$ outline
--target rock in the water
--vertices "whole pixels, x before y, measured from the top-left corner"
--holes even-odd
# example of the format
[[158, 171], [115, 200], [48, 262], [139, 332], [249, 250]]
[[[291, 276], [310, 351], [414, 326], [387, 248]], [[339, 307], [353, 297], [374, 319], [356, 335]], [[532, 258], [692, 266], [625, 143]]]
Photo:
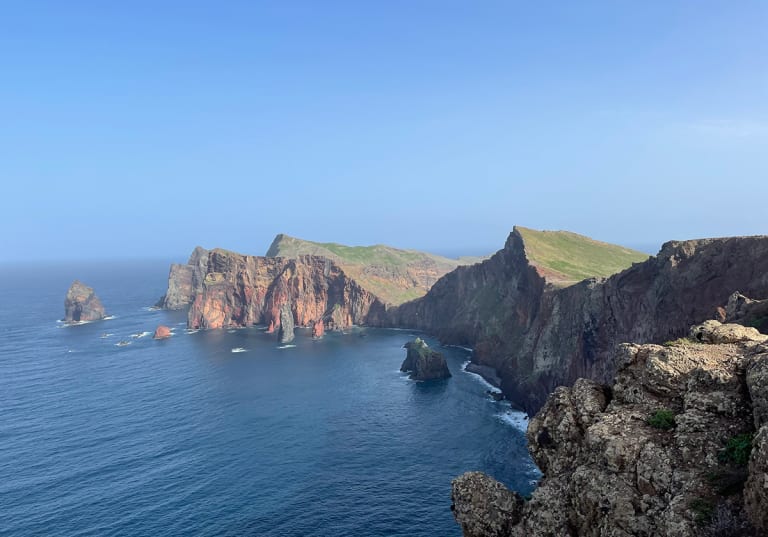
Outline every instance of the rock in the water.
[[480, 472], [468, 472], [452, 481], [452, 511], [456, 520], [462, 528], [465, 537], [507, 537], [511, 527], [519, 521], [524, 499], [516, 493], [509, 491], [505, 486], [494, 479]]
[[269, 324], [265, 333], [272, 334], [275, 332], [275, 325], [274, 320], [270, 320]]
[[442, 354], [431, 349], [428, 346], [420, 337], [403, 345], [407, 350], [407, 354], [400, 370], [404, 372], [410, 372], [409, 377], [414, 380], [430, 380], [443, 379], [451, 377], [446, 361]]
[[154, 332], [153, 339], [163, 339], [171, 337], [172, 333], [169, 327], [163, 325], [159, 325]]
[[70, 287], [67, 293], [65, 301], [65, 314], [64, 321], [68, 323], [74, 323], [98, 320], [102, 319], [106, 316], [104, 307], [92, 288], [76, 280], [75, 280]]
[[285, 344], [294, 340], [294, 319], [290, 304], [284, 303], [280, 308], [280, 324], [278, 332], [278, 340], [280, 344]]
[[319, 319], [313, 323], [312, 332], [312, 337], [315, 339], [319, 339], [323, 337], [324, 333], [324, 324], [322, 319]]

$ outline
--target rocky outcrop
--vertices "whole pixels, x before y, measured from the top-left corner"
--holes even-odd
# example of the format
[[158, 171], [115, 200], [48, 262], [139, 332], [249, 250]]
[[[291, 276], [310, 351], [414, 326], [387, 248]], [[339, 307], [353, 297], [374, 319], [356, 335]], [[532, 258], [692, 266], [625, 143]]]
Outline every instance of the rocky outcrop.
[[544, 476], [528, 502], [487, 479], [468, 473], [453, 482], [454, 513], [466, 536], [622, 536], [691, 537], [700, 535], [743, 536], [768, 534], [767, 424], [768, 400], [768, 349], [764, 337], [745, 338], [741, 327], [711, 322], [692, 329], [702, 338], [677, 340], [666, 345], [621, 345], [614, 360], [619, 368], [612, 388], [583, 378], [570, 387], [557, 388], [528, 426], [529, 450]]
[[104, 307], [92, 288], [84, 284], [76, 279], [71, 285], [67, 292], [65, 300], [65, 311], [64, 322], [73, 324], [104, 319], [106, 315]]
[[290, 304], [286, 303], [283, 303], [280, 308], [280, 312], [279, 316], [280, 322], [278, 332], [278, 342], [281, 344], [287, 344], [294, 340], [294, 319]]
[[154, 332], [153, 339], [165, 339], [171, 337], [172, 333], [169, 327], [163, 325], [159, 325]]
[[768, 237], [739, 237], [665, 243], [658, 255], [606, 279], [589, 279], [563, 289], [549, 283], [545, 274], [528, 261], [525, 242], [516, 228], [510, 235], [504, 248], [482, 263], [457, 269], [440, 279], [424, 297], [389, 310], [385, 324], [420, 329], [438, 336], [443, 343], [474, 346], [473, 362], [496, 369], [506, 397], [534, 414], [557, 386], [570, 385], [580, 376], [607, 383], [616, 372], [612, 354], [621, 341], [662, 342], [686, 335], [691, 325], [722, 315], [722, 307], [735, 290], [757, 297], [768, 297]]
[[312, 323], [312, 335], [313, 339], [319, 339], [323, 337], [325, 332], [323, 319], [319, 319]]
[[208, 251], [198, 248], [191, 257], [187, 268], [172, 267], [167, 292], [162, 302], [169, 307], [189, 302], [188, 326], [195, 329], [202, 328], [242, 327], [260, 324], [269, 325], [273, 331], [280, 328], [280, 307], [290, 302], [296, 326], [308, 326], [322, 318], [325, 328], [344, 329], [350, 326], [369, 323], [379, 324], [385, 310], [384, 304], [375, 296], [350, 279], [340, 267], [328, 259], [315, 256], [300, 256], [295, 259], [249, 256], [220, 249]]
[[206, 271], [208, 256], [208, 251], [198, 246], [194, 250], [189, 259], [187, 264], [171, 264], [166, 294], [160, 299], [156, 305], [166, 309], [177, 310], [189, 306], [193, 301], [196, 295], [202, 288], [202, 284]]
[[422, 381], [443, 379], [451, 377], [445, 358], [442, 354], [431, 349], [428, 346], [421, 338], [417, 338], [412, 341], [405, 344], [404, 346], [407, 350], [407, 354], [405, 359], [401, 366], [400, 371], [405, 372], [410, 372], [409, 377], [413, 380]]
[[768, 332], [768, 299], [762, 300], [754, 300], [736, 291], [729, 299], [723, 313], [725, 320], [730, 323], [737, 323], [753, 327], [763, 332]]

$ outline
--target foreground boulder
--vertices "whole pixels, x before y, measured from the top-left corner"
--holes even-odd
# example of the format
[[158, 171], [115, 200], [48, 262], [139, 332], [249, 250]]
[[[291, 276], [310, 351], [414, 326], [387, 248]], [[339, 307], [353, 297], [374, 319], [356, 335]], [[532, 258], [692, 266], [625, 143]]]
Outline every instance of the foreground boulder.
[[68, 323], [75, 323], [99, 320], [103, 319], [106, 315], [104, 307], [92, 288], [84, 284], [77, 280], [75, 280], [68, 290], [65, 300], [65, 314], [64, 321]]
[[[581, 378], [570, 388], [558, 387], [530, 423], [527, 432], [530, 452], [544, 476], [529, 501], [522, 504], [516, 494], [499, 491], [498, 487], [469, 473], [453, 481], [454, 516], [467, 536], [644, 536], [671, 537], [768, 535], [768, 347], [762, 334], [742, 331], [742, 327], [713, 321], [690, 331], [695, 339], [680, 339], [661, 345], [621, 345], [615, 357], [618, 371], [612, 388]], [[503, 515], [507, 525], [497, 519]]]
[[445, 358], [442, 354], [431, 349], [428, 346], [420, 337], [403, 345], [407, 350], [407, 355], [400, 369], [403, 372], [410, 372], [409, 377], [413, 380], [417, 380], [421, 381], [443, 379], [451, 377]]

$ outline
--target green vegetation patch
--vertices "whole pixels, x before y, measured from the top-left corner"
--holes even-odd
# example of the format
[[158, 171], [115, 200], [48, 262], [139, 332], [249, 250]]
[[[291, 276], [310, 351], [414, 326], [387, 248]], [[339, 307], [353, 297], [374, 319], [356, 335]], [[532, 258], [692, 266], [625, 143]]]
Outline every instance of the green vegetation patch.
[[308, 241], [280, 234], [274, 240], [267, 253], [267, 257], [280, 257], [295, 258], [301, 255], [312, 255], [326, 257], [337, 263], [349, 277], [355, 280], [364, 288], [386, 302], [397, 305], [423, 296], [427, 291], [440, 277], [461, 265], [471, 264], [482, 261], [482, 258], [466, 258], [453, 259], [414, 250], [406, 250], [394, 248], [385, 245], [363, 246], [350, 246], [334, 243], [323, 243]]
[[542, 268], [548, 279], [563, 285], [571, 284], [591, 277], [608, 277], [629, 267], [634, 263], [646, 261], [650, 255], [621, 246], [598, 241], [575, 233], [563, 231], [539, 231], [516, 226], [516, 230], [523, 238], [526, 254], [531, 263]]
[[675, 420], [675, 416], [673, 412], [667, 409], [660, 409], [653, 413], [647, 420], [648, 425], [655, 428], [663, 430], [668, 430], [674, 428], [676, 424]]
[[742, 433], [729, 439], [725, 447], [718, 455], [720, 462], [730, 462], [740, 466], [747, 466], [752, 449], [753, 433]]

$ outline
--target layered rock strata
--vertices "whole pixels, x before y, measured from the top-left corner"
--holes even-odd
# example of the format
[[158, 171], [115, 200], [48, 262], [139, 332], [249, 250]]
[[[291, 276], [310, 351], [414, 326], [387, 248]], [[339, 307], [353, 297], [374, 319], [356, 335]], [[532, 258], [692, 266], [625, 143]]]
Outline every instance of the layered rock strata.
[[442, 354], [429, 348], [429, 346], [421, 338], [417, 338], [412, 341], [405, 344], [404, 346], [407, 350], [406, 358], [401, 366], [400, 371], [410, 373], [409, 376], [412, 380], [422, 381], [443, 379], [451, 377], [445, 358]]
[[106, 315], [104, 307], [100, 300], [92, 288], [84, 284], [77, 280], [75, 280], [68, 289], [65, 300], [65, 311], [64, 322], [69, 323], [79, 323], [104, 319]]
[[339, 266], [325, 258], [314, 256], [300, 256], [294, 259], [253, 256], [244, 255], [220, 249], [208, 251], [196, 249], [185, 268], [179, 265], [172, 267], [169, 278], [168, 291], [161, 302], [168, 307], [179, 305], [189, 306], [188, 328], [210, 328], [241, 327], [259, 324], [268, 325], [273, 332], [280, 329], [280, 308], [289, 302], [294, 323], [298, 326], [310, 326], [322, 319], [326, 328], [341, 329], [360, 324], [380, 324], [385, 310], [384, 304], [374, 295], [349, 278]]
[[668, 537], [768, 535], [768, 360], [767, 337], [750, 328], [711, 321], [693, 328], [691, 336], [665, 345], [620, 345], [615, 360], [619, 369], [612, 387], [581, 378], [571, 388], [561, 387], [555, 390], [539, 413], [530, 422], [527, 433], [530, 451], [544, 476], [528, 502], [485, 475], [470, 472], [453, 481], [453, 512], [466, 537], [515, 536], [647, 536]]
[[664, 243], [658, 255], [606, 279], [591, 279], [563, 288], [550, 284], [543, 271], [528, 260], [525, 242], [517, 227], [510, 235], [504, 248], [482, 263], [457, 269], [440, 279], [424, 297], [389, 310], [385, 325], [420, 329], [437, 336], [443, 343], [474, 346], [473, 362], [496, 369], [505, 396], [532, 414], [539, 409], [550, 392], [560, 385], [571, 385], [580, 376], [608, 383], [616, 371], [612, 353], [621, 341], [662, 342], [684, 336], [690, 325], [719, 316], [730, 295], [737, 290], [749, 296], [768, 297], [768, 237], [741, 237]]

